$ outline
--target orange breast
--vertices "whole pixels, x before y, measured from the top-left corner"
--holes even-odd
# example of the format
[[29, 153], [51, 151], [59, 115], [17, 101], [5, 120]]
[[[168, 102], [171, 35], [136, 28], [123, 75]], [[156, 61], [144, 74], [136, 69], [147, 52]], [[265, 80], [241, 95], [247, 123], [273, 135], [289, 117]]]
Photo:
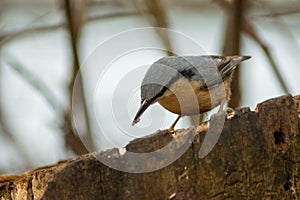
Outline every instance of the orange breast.
[[206, 112], [219, 105], [223, 102], [229, 100], [230, 94], [229, 81], [225, 81], [225, 82], [214, 87], [209, 90], [207, 89], [201, 89], [198, 81], [189, 82], [185, 79], [180, 79], [172, 84], [168, 90], [157, 100], [163, 107], [171, 112], [178, 114], [182, 116], [187, 115], [193, 115], [201, 113]]

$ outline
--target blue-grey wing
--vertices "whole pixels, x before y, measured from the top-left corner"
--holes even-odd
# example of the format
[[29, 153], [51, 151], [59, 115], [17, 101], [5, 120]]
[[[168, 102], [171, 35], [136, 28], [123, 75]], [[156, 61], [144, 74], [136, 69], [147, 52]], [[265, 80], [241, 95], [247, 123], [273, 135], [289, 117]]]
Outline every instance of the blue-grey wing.
[[221, 83], [227, 77], [231, 74], [235, 66], [230, 65], [230, 59], [226, 57], [222, 56], [168, 56], [170, 57], [165, 57], [159, 60], [155, 63], [173, 68], [179, 72], [175, 79], [181, 76], [189, 80], [195, 80], [200, 82], [200, 88], [206, 88], [213, 87]]
[[[166, 89], [175, 81], [180, 78], [185, 78], [191, 81], [198, 81], [201, 89], [205, 89], [214, 87], [223, 82], [226, 78], [230, 76], [238, 63], [242, 61], [241, 56], [229, 57], [209, 55], [207, 56], [172, 56], [164, 57], [160, 59], [151, 65], [146, 74], [143, 80], [141, 88], [141, 96], [142, 100], [146, 100], [150, 101], [158, 97], [163, 94]], [[232, 59], [236, 57], [240, 59]]]

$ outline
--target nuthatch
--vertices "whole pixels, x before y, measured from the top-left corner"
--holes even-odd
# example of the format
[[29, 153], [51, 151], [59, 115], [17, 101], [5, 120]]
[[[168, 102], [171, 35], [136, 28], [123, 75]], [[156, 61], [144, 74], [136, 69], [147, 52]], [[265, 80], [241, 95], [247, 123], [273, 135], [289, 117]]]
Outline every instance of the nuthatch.
[[223, 106], [229, 99], [231, 94], [230, 89], [230, 84], [234, 70], [239, 63], [250, 58], [250, 56], [225, 56], [206, 55], [202, 56], [170, 56], [162, 58], [152, 64], [146, 73], [141, 86], [141, 105], [131, 125], [138, 123], [140, 117], [149, 106], [157, 102], [166, 109], [179, 115], [175, 121], [168, 130], [173, 131], [176, 124], [181, 116], [190, 115], [194, 115], [206, 112], [220, 105], [220, 110], [223, 110]]

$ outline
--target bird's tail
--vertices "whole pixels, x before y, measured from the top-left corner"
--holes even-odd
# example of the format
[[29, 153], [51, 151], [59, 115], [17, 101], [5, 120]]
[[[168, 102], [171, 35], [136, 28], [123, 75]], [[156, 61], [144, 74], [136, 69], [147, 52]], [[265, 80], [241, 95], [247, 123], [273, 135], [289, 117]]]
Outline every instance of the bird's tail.
[[251, 58], [251, 56], [241, 56], [235, 55], [237, 56], [228, 56], [224, 57], [224, 61], [220, 64], [218, 68], [223, 80], [227, 77], [231, 76], [232, 73], [238, 64], [239, 64], [243, 61]]

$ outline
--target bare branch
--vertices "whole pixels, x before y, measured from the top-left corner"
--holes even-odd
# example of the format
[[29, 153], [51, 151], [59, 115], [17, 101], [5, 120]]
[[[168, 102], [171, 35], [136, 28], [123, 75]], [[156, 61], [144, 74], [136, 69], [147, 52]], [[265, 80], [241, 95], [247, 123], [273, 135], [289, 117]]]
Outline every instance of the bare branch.
[[[269, 48], [261, 38], [257, 32], [253, 24], [247, 19], [243, 16], [241, 19], [241, 25], [242, 31], [248, 35], [262, 48], [266, 55], [277, 78], [283, 91], [287, 94], [289, 93], [289, 90], [280, 72], [279, 73], [279, 68], [276, 63], [274, 59], [269, 50]], [[215, 0], [215, 2], [216, 2], [228, 12], [229, 12], [229, 5], [226, 1], [222, 0]]]
[[245, 19], [243, 21], [243, 31], [247, 34], [255, 41], [259, 44], [265, 53], [278, 80], [284, 92], [287, 94], [289, 93], [289, 90], [284, 80], [274, 59], [270, 52], [268, 47], [259, 36], [254, 27], [250, 22]]
[[289, 15], [299, 14], [300, 12], [300, 10], [298, 9], [293, 9], [295, 10], [291, 10], [276, 12], [269, 13], [267, 14], [260, 14], [254, 16], [256, 17], [263, 17], [268, 18], [279, 17]]
[[[33, 167], [32, 163], [30, 161], [30, 157], [27, 152], [26, 149], [23, 148], [16, 139], [13, 134], [9, 129], [4, 119], [3, 118], [2, 111], [0, 111], [0, 132], [4, 133], [5, 138], [13, 144], [14, 144], [16, 150], [18, 154], [20, 159], [21, 159], [23, 163], [26, 167], [31, 168]], [[3, 140], [2, 142], [4, 142]]]
[[[226, 4], [227, 18], [227, 24], [226, 31], [225, 40], [223, 44], [223, 54], [226, 55], [240, 55], [241, 26], [244, 10], [244, 5], [243, 0], [235, 0], [230, 3]], [[229, 106], [234, 108], [240, 105], [241, 96], [240, 85], [240, 72], [239, 68], [237, 68], [234, 73], [232, 82], [231, 87], [232, 94], [231, 98], [229, 102]], [[218, 0], [217, 3], [223, 7], [225, 6], [223, 4], [226, 2], [222, 0]]]
[[[157, 27], [164, 28], [168, 28], [168, 22], [165, 9], [164, 8], [162, 4], [162, 1], [156, 0], [145, 0], [146, 4], [149, 10], [151, 15], [154, 19], [154, 25]], [[161, 32], [158, 28], [156, 31], [157, 33], [160, 37], [167, 50], [167, 54], [170, 56], [174, 55], [173, 54], [172, 49], [172, 45], [168, 34], [165, 31]]]
[[35, 89], [40, 93], [42, 97], [44, 97], [48, 104], [55, 110], [61, 110], [61, 109], [58, 103], [54, 94], [42, 80], [35, 76], [28, 70], [24, 67], [14, 58], [15, 61], [9, 60], [5, 62], [20, 75], [24, 80], [28, 82], [30, 86], [31, 86]]
[[112, 6], [121, 7], [125, 5], [126, 1], [115, 0], [99, 1], [93, 1], [89, 0], [91, 1], [86, 1], [87, 6], [99, 6], [103, 7], [104, 6]]
[[[83, 105], [83, 110], [85, 118], [86, 129], [86, 142], [89, 142], [88, 146], [93, 147], [93, 143], [91, 134], [90, 121], [89, 117], [88, 108], [86, 102], [83, 84], [82, 75], [80, 72], [80, 64], [78, 52], [77, 47], [78, 49], [78, 42], [80, 35], [81, 29], [84, 23], [84, 12], [85, 6], [84, 1], [75, 1], [65, 0], [65, 11], [66, 17], [68, 24], [68, 28], [70, 35], [70, 39], [73, 56], [73, 71], [71, 81], [69, 85], [69, 102], [71, 108], [72, 102], [72, 94], [74, 85], [77, 77], [79, 85], [80, 93], [81, 91], [80, 98], [81, 102]], [[72, 128], [72, 124], [70, 119], [72, 119], [72, 107], [65, 117], [65, 121], [66, 125], [70, 126], [68, 133], [66, 136], [66, 140], [76, 154], [81, 154], [88, 153], [87, 149], [82, 142], [76, 136]]]
[[[52, 31], [61, 28], [66, 28], [67, 24], [68, 23], [62, 22], [60, 23], [49, 25], [43, 25], [41, 26], [31, 27], [24, 29], [12, 32], [4, 33], [0, 35], [0, 42], [1, 40], [0, 46], [14, 39], [24, 35], [33, 33], [42, 32]], [[112, 13], [90, 16], [85, 19], [85, 21], [90, 22], [101, 20], [118, 17], [124, 17], [137, 16], [140, 14], [136, 11], [128, 10], [130, 11], [124, 11], [120, 12], [120, 11]], [[146, 10], [145, 13], [147, 13]]]
[[28, 154], [26, 152], [18, 142], [15, 138], [13, 133], [10, 131], [8, 126], [6, 122], [3, 117], [3, 113], [1, 105], [0, 108], [0, 134], [2, 131], [5, 135], [5, 138], [9, 140], [11, 143], [15, 144], [16, 149], [21, 158], [25, 165], [29, 167], [33, 165], [31, 164], [30, 161]]

